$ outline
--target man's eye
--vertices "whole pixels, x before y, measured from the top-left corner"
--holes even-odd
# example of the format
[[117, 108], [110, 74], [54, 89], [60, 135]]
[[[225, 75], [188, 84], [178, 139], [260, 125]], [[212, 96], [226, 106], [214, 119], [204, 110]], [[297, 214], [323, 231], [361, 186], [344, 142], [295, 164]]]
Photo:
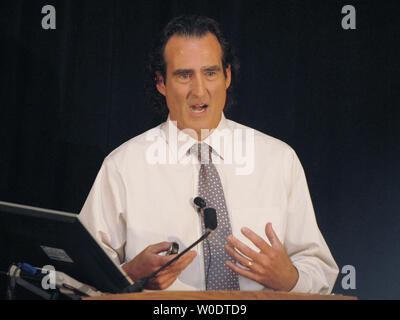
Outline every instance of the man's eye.
[[190, 78], [190, 74], [188, 73], [183, 73], [178, 76], [182, 79], [186, 79], [185, 80]]
[[214, 71], [210, 71], [206, 72], [206, 74], [208, 77], [212, 77], [216, 75], [216, 72]]

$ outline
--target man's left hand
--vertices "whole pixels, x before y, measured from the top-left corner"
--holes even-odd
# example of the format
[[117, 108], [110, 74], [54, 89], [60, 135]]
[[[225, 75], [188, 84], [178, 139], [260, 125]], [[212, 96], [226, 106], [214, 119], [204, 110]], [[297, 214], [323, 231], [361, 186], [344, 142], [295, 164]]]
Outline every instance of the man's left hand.
[[225, 262], [227, 266], [240, 275], [255, 281], [269, 288], [281, 291], [289, 291], [296, 285], [298, 278], [298, 271], [293, 265], [285, 249], [272, 228], [272, 223], [267, 223], [265, 229], [266, 235], [271, 244], [270, 245], [254, 232], [247, 228], [242, 228], [242, 232], [260, 251], [256, 252], [240, 241], [231, 235], [227, 237], [228, 245], [225, 246], [225, 249], [231, 257], [237, 261], [243, 268], [229, 261]]

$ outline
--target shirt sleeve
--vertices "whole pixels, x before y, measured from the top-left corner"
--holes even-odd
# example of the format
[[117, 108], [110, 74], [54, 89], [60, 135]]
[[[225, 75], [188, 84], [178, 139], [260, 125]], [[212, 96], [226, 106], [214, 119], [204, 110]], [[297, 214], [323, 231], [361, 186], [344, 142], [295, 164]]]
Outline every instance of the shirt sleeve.
[[291, 157], [291, 169], [289, 177], [287, 216], [287, 227], [284, 242], [285, 247], [294, 265], [297, 269], [299, 274], [298, 280], [295, 286], [291, 291], [296, 292], [325, 294], [329, 294], [332, 290], [338, 274], [338, 268], [322, 235], [318, 227], [303, 168], [294, 150]]
[[123, 264], [125, 259], [124, 254], [124, 250], [126, 242], [126, 219], [124, 219], [126, 190], [123, 180], [120, 174], [111, 158], [106, 158], [101, 167], [89, 194], [79, 215], [79, 219], [92, 235], [101, 245], [111, 258], [119, 265]]

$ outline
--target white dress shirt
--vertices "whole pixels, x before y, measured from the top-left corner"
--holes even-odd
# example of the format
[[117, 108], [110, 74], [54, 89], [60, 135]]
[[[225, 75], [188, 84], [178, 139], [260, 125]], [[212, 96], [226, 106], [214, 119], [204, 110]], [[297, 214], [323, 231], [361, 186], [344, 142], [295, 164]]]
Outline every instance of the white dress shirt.
[[[181, 252], [201, 236], [201, 217], [193, 207], [192, 201], [198, 194], [198, 177], [200, 165], [196, 157], [186, 152], [197, 141], [177, 128], [169, 118], [166, 122], [124, 143], [106, 157], [79, 216], [83, 223], [117, 264], [128, 262], [148, 246], [164, 241], [178, 241]], [[272, 137], [227, 119], [222, 115], [219, 125], [204, 141], [213, 147], [213, 160], [220, 176], [232, 227], [232, 234], [255, 251], [260, 252], [240, 231], [242, 227], [248, 227], [269, 243], [265, 233], [265, 225], [269, 221], [299, 273], [299, 278], [292, 291], [310, 293], [330, 293], [338, 274], [338, 268], [318, 228], [303, 169], [294, 150], [285, 143]], [[167, 290], [205, 290], [205, 276], [202, 243], [196, 249], [198, 255]], [[240, 290], [270, 290], [262, 285], [239, 275]]]

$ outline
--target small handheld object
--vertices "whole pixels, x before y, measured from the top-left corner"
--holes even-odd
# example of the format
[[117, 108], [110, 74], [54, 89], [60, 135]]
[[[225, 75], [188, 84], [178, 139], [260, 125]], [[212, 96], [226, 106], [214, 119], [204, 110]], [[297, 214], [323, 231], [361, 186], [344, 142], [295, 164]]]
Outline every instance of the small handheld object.
[[176, 242], [172, 242], [171, 246], [167, 254], [167, 255], [171, 255], [176, 254], [179, 252], [179, 244]]

